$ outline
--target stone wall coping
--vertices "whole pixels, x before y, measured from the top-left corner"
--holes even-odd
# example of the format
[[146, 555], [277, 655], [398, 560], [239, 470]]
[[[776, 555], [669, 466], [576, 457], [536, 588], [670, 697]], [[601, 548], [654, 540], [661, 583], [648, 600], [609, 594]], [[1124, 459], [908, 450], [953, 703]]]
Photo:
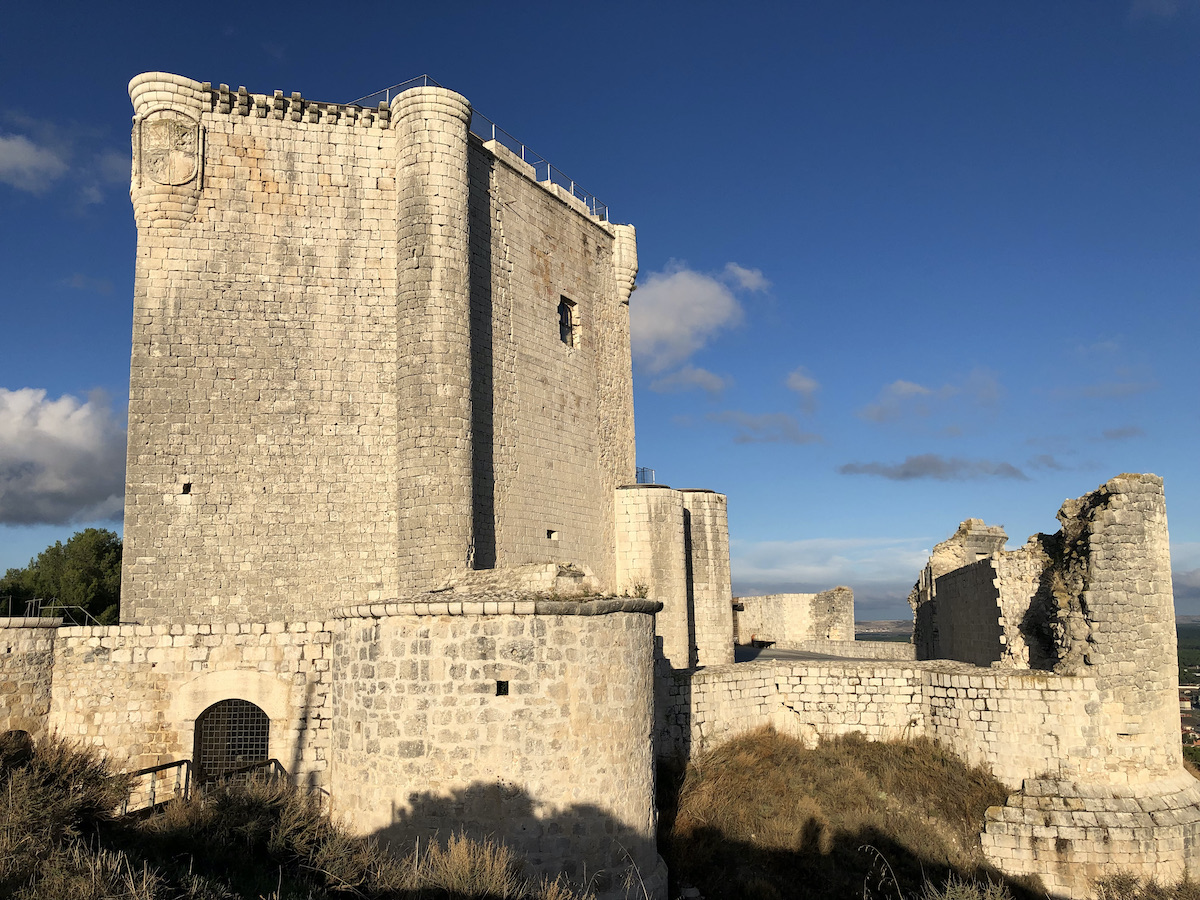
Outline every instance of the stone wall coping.
[[653, 489], [662, 489], [671, 490], [670, 485], [656, 483], [654, 484], [644, 484], [636, 483], [634, 484], [627, 484], [618, 486], [617, 490]]
[[59, 617], [13, 617], [0, 617], [0, 628], [58, 628], [64, 620]]
[[662, 602], [640, 598], [612, 597], [580, 600], [536, 598], [518, 599], [484, 595], [448, 594], [428, 594], [410, 601], [396, 601], [343, 607], [334, 611], [335, 618], [385, 618], [396, 616], [557, 615], [585, 616], [614, 614], [621, 612], [655, 614], [663, 609]]
[[538, 187], [611, 237], [615, 235], [614, 224], [589, 213], [585, 204], [578, 198], [568, 193], [555, 183], [538, 181], [535, 167], [524, 161], [508, 147], [496, 140], [489, 140], [470, 131], [469, 140], [479, 146], [497, 161]]
[[926, 677], [930, 688], [959, 689], [968, 688], [988, 690], [1005, 689], [1031, 689], [1064, 692], [1091, 692], [1097, 690], [1096, 677], [1058, 675], [1049, 671], [978, 666], [949, 660], [825, 659], [763, 659], [671, 672], [672, 677], [681, 677], [698, 682], [719, 682], [771, 672], [776, 677], [820, 677], [824, 675], [865, 678], [884, 677], [911, 679]]

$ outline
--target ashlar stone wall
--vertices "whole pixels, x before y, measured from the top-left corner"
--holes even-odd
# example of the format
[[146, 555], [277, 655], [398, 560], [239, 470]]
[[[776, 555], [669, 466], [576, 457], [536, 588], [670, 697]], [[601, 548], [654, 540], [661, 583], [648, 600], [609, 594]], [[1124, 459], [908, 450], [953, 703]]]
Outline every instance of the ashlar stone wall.
[[635, 864], [654, 896], [666, 886], [654, 845], [653, 744], [654, 603], [634, 598], [584, 601], [488, 600], [428, 595], [417, 602], [350, 608], [335, 647], [332, 791], [336, 809], [363, 830], [406, 848], [415, 836], [463, 831], [476, 837], [494, 836], [523, 853], [532, 872], [592, 879], [601, 897], [622, 896], [621, 879]]
[[193, 756], [196, 717], [215, 702], [233, 698], [251, 701], [270, 717], [269, 756], [278, 759], [298, 783], [319, 786], [327, 784], [330, 723], [330, 682], [333, 634], [324, 622], [274, 622], [212, 625], [102, 626], [59, 628], [56, 636], [52, 699], [47, 719], [48, 730], [102, 751], [117, 770], [131, 771]]
[[57, 618], [0, 617], [0, 732], [12, 730], [25, 731], [37, 741], [47, 735], [47, 720], [52, 700], [52, 687], [55, 658], [55, 637], [62, 620]]
[[852, 589], [845, 587], [838, 587], [820, 593], [802, 594], [776, 594], [737, 598], [741, 609], [735, 611], [737, 621], [736, 630], [740, 642], [748, 644], [753, 640], [770, 641], [782, 647], [789, 647], [807, 641], [854, 641], [854, 610]]
[[[414, 88], [375, 111], [231, 89], [150, 72], [129, 85], [135, 112], [131, 193], [138, 228], [122, 615], [139, 624], [324, 619], [335, 606], [434, 588], [465, 569], [569, 561], [586, 567], [610, 590], [616, 577], [614, 489], [634, 478], [628, 302], [637, 268], [634, 230], [600, 221], [501, 147], [469, 135], [470, 105], [460, 95], [438, 87]], [[575, 328], [565, 343], [560, 337], [558, 307], [571, 302]]]

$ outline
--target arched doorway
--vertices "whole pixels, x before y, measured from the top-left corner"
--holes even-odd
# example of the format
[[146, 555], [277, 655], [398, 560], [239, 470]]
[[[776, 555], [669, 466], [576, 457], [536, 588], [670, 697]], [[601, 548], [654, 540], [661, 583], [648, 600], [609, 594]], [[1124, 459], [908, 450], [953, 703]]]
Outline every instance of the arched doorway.
[[228, 772], [250, 763], [269, 759], [269, 718], [261, 708], [251, 702], [239, 699], [227, 699], [209, 706], [196, 718], [193, 759], [194, 777], [199, 785], [210, 782]]

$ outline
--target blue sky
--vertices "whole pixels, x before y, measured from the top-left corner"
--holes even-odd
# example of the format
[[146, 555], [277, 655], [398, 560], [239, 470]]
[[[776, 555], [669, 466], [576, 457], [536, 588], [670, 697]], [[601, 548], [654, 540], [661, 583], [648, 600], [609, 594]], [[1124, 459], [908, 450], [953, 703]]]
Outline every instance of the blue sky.
[[1195, 342], [1200, 329], [1200, 2], [1193, 0], [943, 2], [493, 4], [489, 3], [191, 6], [20, 4], [6, 11], [0, 51], [0, 409], [0, 569], [25, 564], [39, 549], [91, 523], [119, 527], [135, 234], [128, 197], [129, 78], [148, 69], [341, 102], [427, 72], [607, 202], [614, 220], [637, 225], [641, 271], [633, 299], [638, 459], [674, 487], [709, 487], [729, 494], [735, 591], [815, 590], [841, 583], [855, 587], [859, 619], [907, 616], [904, 598], [930, 548], [970, 515], [1007, 527], [1011, 548], [1036, 531], [1055, 531], [1058, 505], [1123, 471], [1153, 471], [1166, 479], [1178, 611], [1200, 614], [1200, 364]]

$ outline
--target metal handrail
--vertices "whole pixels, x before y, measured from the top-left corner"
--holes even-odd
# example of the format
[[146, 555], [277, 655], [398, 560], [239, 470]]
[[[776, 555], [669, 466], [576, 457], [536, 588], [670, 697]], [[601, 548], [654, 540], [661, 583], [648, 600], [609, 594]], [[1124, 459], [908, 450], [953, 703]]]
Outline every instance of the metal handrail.
[[258, 769], [268, 768], [273, 771], [269, 774], [275, 777], [288, 777], [288, 772], [277, 759], [272, 758], [265, 760], [258, 760], [223, 772], [214, 777], [209, 783], [220, 783], [240, 775], [248, 774]]
[[[132, 779], [150, 775], [149, 802], [142, 806], [135, 807], [134, 811], [141, 809], [152, 808], [157, 805], [157, 787], [158, 773], [175, 768], [175, 783], [172, 790], [172, 796], [187, 799], [191, 792], [191, 760], [181, 759], [142, 769], [128, 774]], [[130, 811], [132, 791], [126, 797], [122, 805], [122, 815], [127, 815]]]
[[[535, 178], [539, 183], [558, 185], [585, 204], [589, 214], [605, 222], [609, 222], [608, 207], [593, 194], [583, 189], [575, 181], [525, 145], [486, 116], [473, 108], [469, 130], [482, 140], [500, 143], [534, 168]], [[444, 87], [427, 75], [421, 75], [356, 99], [345, 105], [369, 109], [382, 102], [390, 107], [393, 98], [404, 91], [417, 87]]]

